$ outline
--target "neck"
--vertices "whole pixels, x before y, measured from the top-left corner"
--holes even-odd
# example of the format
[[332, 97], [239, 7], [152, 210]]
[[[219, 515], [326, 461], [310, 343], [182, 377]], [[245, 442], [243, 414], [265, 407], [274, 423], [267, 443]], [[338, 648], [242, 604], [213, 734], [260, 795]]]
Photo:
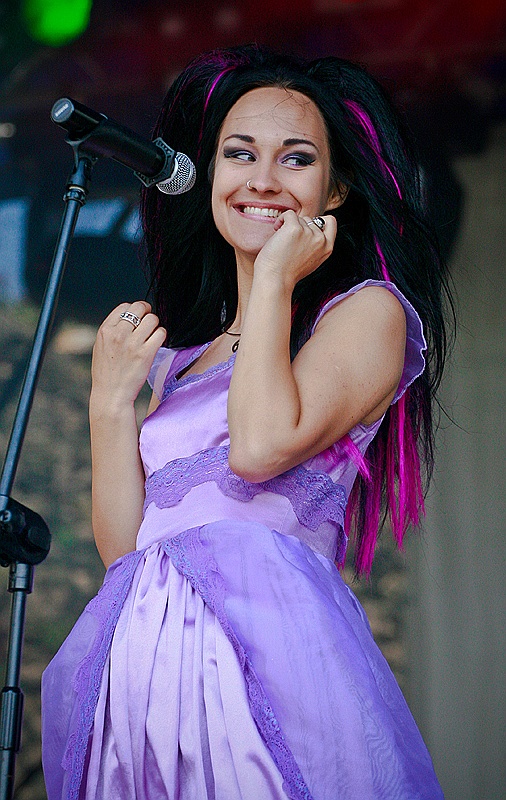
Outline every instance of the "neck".
[[240, 333], [248, 305], [252, 285], [254, 269], [254, 264], [255, 258], [247, 256], [244, 254], [236, 254], [237, 270], [238, 300], [236, 315], [232, 324], [230, 325], [229, 330]]

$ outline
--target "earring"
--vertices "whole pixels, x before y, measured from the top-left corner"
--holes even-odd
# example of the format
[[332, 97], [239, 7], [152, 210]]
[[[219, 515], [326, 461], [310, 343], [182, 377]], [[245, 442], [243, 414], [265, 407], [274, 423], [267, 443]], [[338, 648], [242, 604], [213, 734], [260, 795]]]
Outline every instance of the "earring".
[[246, 185], [249, 190], [252, 190], [253, 187], [251, 185], [251, 179], [247, 181]]

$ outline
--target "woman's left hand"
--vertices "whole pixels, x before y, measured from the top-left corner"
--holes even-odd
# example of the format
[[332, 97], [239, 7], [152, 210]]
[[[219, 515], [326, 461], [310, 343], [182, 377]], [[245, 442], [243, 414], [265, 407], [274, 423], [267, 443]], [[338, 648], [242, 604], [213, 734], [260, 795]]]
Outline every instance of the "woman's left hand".
[[281, 278], [292, 290], [299, 281], [316, 270], [332, 253], [337, 231], [337, 223], [335, 217], [328, 215], [320, 217], [326, 222], [323, 230], [313, 223], [310, 217], [300, 217], [293, 211], [289, 210], [280, 215], [274, 224], [274, 232], [258, 254], [255, 261], [255, 273], [267, 273]]

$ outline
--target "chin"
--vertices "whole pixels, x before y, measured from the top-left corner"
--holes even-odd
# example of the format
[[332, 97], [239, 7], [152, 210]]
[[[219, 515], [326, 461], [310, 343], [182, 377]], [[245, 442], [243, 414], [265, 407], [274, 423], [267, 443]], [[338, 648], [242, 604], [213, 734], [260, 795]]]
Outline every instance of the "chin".
[[242, 253], [255, 258], [269, 239], [270, 239], [274, 232], [270, 230], [263, 234], [249, 237], [245, 237], [240, 241], [230, 242], [237, 253]]

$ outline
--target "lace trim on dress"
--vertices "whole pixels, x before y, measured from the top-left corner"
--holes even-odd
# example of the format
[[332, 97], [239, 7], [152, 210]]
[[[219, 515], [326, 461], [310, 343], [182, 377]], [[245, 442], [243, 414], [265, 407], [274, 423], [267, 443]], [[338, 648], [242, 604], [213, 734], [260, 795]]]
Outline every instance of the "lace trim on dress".
[[214, 481], [224, 494], [245, 503], [260, 493], [266, 491], [282, 495], [288, 499], [300, 524], [312, 531], [316, 531], [321, 524], [329, 521], [343, 526], [347, 499], [344, 487], [333, 482], [328, 474], [306, 469], [303, 465], [298, 465], [275, 477], [259, 483], [251, 483], [233, 473], [228, 464], [229, 446], [219, 446], [200, 451], [190, 456], [173, 460], [147, 478], [145, 486], [146, 495], [144, 509], [153, 501], [158, 508], [169, 508], [181, 501], [192, 488], [209, 481]]
[[225, 595], [225, 584], [214, 559], [200, 540], [200, 529], [191, 529], [163, 542], [163, 548], [177, 569], [189, 582], [215, 614], [236, 653], [245, 681], [251, 712], [261, 735], [283, 778], [283, 788], [291, 800], [313, 800], [293, 755], [287, 744], [274, 711], [258, 678], [248, 655], [233, 629], [226, 614], [224, 605]]
[[118, 619], [130, 587], [136, 569], [145, 551], [133, 551], [124, 556], [109, 579], [105, 581], [98, 593], [85, 608], [98, 619], [98, 628], [93, 645], [87, 655], [81, 662], [74, 678], [74, 689], [77, 695], [78, 719], [77, 728], [69, 737], [62, 762], [62, 767], [70, 773], [65, 800], [78, 800], [82, 780], [90, 733], [92, 728], [99, 695], [103, 672]]

